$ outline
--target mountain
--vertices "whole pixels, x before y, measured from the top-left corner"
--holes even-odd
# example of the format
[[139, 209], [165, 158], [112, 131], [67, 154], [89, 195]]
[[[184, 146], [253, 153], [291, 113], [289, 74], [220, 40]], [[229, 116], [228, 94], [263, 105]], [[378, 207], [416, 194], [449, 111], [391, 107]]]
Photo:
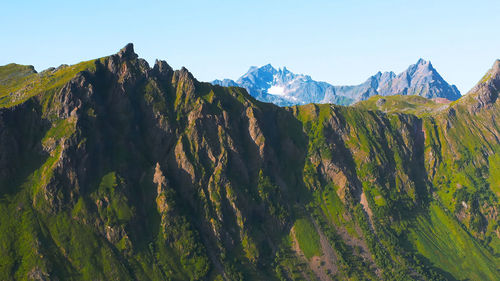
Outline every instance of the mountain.
[[496, 121], [500, 114], [500, 61], [485, 75], [474, 89], [457, 101], [448, 103], [411, 96], [376, 97], [349, 107], [325, 104], [282, 107], [257, 101], [242, 88], [217, 86], [197, 81], [187, 69], [174, 70], [164, 61], [157, 60], [152, 67], [136, 55], [130, 43], [116, 54], [70, 66], [64, 65], [37, 73], [32, 67], [13, 64], [0, 67], [0, 280], [485, 280], [499, 280], [500, 230], [498, 213], [500, 190], [500, 129]]
[[223, 86], [237, 86], [245, 88], [250, 94], [258, 100], [267, 102], [271, 102], [281, 106], [286, 106], [318, 102], [322, 101], [324, 96], [330, 96], [332, 101], [342, 104], [347, 104], [351, 102], [347, 97], [338, 98], [332, 85], [325, 82], [318, 82], [313, 80], [310, 76], [299, 74], [295, 74], [289, 71], [286, 67], [282, 69], [276, 69], [270, 64], [260, 67], [251, 67], [248, 72], [241, 77], [236, 82], [229, 79], [211, 81], [213, 84]]
[[363, 100], [375, 95], [387, 96], [392, 95], [416, 95], [428, 98], [443, 98], [453, 101], [461, 97], [460, 91], [453, 85], [449, 85], [437, 72], [430, 62], [420, 59], [416, 64], [412, 65], [405, 71], [397, 75], [392, 72], [377, 73], [362, 84], [354, 86], [334, 86], [327, 83], [314, 81], [309, 75], [295, 74], [285, 68], [277, 70], [269, 64], [259, 68], [251, 67], [248, 72], [236, 81], [228, 79], [211, 81], [213, 85], [228, 86], [237, 86], [245, 88], [252, 96], [261, 101], [274, 103], [281, 106], [298, 105], [312, 103], [329, 103], [347, 105]]

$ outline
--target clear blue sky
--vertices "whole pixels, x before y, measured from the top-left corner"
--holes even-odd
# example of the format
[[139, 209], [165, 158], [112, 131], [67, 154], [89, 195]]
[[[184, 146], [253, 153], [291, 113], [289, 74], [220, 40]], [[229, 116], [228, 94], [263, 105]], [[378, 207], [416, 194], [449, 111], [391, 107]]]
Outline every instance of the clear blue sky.
[[379, 70], [400, 72], [420, 58], [429, 59], [447, 81], [457, 85], [464, 94], [472, 87], [500, 56], [500, 0], [454, 1], [404, 1], [333, 0], [285, 1], [262, 0], [204, 1], [177, 0], [173, 1], [121, 1], [103, 0], [97, 1], [3, 0], [0, 4], [0, 66], [12, 62], [34, 65], [38, 71], [65, 63], [69, 64], [114, 53], [128, 42], [133, 42], [137, 53], [151, 63], [157, 58], [163, 59], [176, 69], [185, 66], [200, 80], [208, 81], [217, 78], [237, 78], [251, 66], [271, 63], [276, 66], [286, 66], [294, 72], [309, 74], [315, 79], [337, 84], [359, 84]]

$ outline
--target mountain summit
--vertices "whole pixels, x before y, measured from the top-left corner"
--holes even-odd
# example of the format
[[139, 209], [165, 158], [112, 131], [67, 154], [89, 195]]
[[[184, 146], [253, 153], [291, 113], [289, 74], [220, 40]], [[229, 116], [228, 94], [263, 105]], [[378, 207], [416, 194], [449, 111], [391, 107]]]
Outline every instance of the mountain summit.
[[277, 69], [270, 64], [260, 67], [253, 66], [241, 77], [236, 81], [228, 79], [212, 81], [212, 84], [224, 86], [239, 86], [245, 88], [254, 97], [261, 101], [270, 102], [283, 106], [296, 105], [311, 103], [331, 103], [343, 105], [348, 105], [375, 95], [387, 96], [392, 95], [416, 95], [428, 98], [444, 98], [450, 100], [456, 100], [462, 96], [456, 87], [447, 83], [436, 70], [429, 61], [419, 59], [416, 64], [410, 65], [407, 70], [397, 75], [393, 72], [379, 72], [367, 79], [367, 81], [359, 85], [347, 86], [335, 86], [328, 83], [315, 81], [308, 75], [291, 73], [287, 68]]
[[449, 100], [456, 100], [461, 97], [460, 93], [455, 85], [449, 85], [441, 76], [432, 65], [430, 61], [420, 60], [415, 64], [410, 66], [407, 70], [396, 76], [391, 72], [391, 79], [385, 80], [379, 80], [377, 91], [379, 95], [394, 95], [398, 94], [403, 95], [416, 95], [428, 98], [445, 98]]

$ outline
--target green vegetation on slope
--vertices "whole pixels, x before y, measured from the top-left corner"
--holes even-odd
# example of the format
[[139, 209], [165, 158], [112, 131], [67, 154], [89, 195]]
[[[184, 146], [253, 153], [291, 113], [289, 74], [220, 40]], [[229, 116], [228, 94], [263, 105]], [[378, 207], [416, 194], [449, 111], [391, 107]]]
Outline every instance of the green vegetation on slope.
[[379, 110], [388, 113], [402, 113], [411, 114], [419, 116], [428, 116], [448, 108], [450, 104], [449, 102], [440, 102], [415, 95], [405, 95], [383, 96], [371, 96], [368, 100], [361, 101], [352, 106], [358, 108], [362, 108], [372, 110]]
[[321, 256], [321, 248], [319, 239], [319, 235], [313, 225], [309, 220], [305, 218], [301, 218], [296, 221], [294, 225], [295, 235], [299, 244], [300, 248], [308, 259], [312, 258], [314, 256]]
[[5, 107], [11, 107], [21, 103], [34, 96], [43, 94], [42, 98], [49, 102], [54, 93], [58, 91], [78, 73], [84, 71], [95, 71], [95, 61], [91, 60], [70, 66], [62, 66], [56, 69], [50, 69], [37, 74], [26, 70], [27, 67], [21, 67], [13, 64], [0, 67], [0, 108]]
[[21, 85], [25, 83], [25, 81], [30, 79], [37, 75], [33, 67], [31, 66], [20, 65], [12, 63], [4, 66], [0, 66], [0, 93], [12, 92], [12, 90], [17, 88]]
[[437, 204], [431, 204], [428, 215], [418, 216], [411, 228], [409, 239], [419, 253], [420, 253], [436, 266], [449, 272], [458, 280], [466, 279], [475, 280], [494, 280], [498, 278], [498, 273], [495, 269], [498, 261], [476, 241], [448, 214]]

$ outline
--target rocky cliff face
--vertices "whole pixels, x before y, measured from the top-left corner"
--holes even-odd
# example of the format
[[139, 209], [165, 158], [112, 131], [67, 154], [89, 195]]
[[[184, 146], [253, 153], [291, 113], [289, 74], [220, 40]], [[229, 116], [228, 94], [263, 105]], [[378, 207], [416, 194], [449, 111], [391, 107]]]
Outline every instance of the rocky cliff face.
[[213, 81], [211, 84], [225, 86], [237, 86], [245, 88], [252, 96], [261, 101], [274, 103], [281, 106], [300, 105], [311, 103], [330, 103], [342, 105], [347, 105], [370, 98], [375, 95], [387, 96], [394, 95], [415, 95], [427, 98], [442, 98], [452, 101], [459, 99], [462, 95], [454, 85], [449, 85], [439, 74], [430, 62], [420, 59], [416, 64], [412, 65], [405, 71], [397, 75], [393, 72], [379, 72], [360, 85], [346, 86], [334, 86], [324, 82], [314, 81], [310, 76], [292, 73], [285, 68], [277, 70], [269, 64], [259, 68], [251, 67], [248, 72], [236, 81], [228, 79]]
[[[391, 114], [359, 108], [315, 104], [282, 108], [257, 101], [240, 88], [228, 88], [199, 82], [185, 69], [175, 71], [163, 60], [151, 67], [134, 53], [133, 46], [129, 44], [116, 55], [40, 73], [15, 74], [17, 70], [1, 71], [18, 80], [7, 82], [1, 76], [0, 112], [0, 279], [71, 280], [324, 280], [346, 279], [423, 280], [466, 278], [488, 280], [497, 278], [494, 254], [498, 253], [497, 190], [499, 160], [496, 156], [499, 129], [494, 122], [498, 109], [495, 97], [497, 75], [494, 69], [472, 97], [480, 106], [473, 105], [466, 99], [427, 117], [396, 113]], [[439, 256], [456, 254], [451, 264]], [[442, 233], [454, 233], [447, 239], [442, 240]], [[475, 112], [464, 111], [468, 106], [475, 106]], [[464, 128], [472, 128], [463, 138]]]

